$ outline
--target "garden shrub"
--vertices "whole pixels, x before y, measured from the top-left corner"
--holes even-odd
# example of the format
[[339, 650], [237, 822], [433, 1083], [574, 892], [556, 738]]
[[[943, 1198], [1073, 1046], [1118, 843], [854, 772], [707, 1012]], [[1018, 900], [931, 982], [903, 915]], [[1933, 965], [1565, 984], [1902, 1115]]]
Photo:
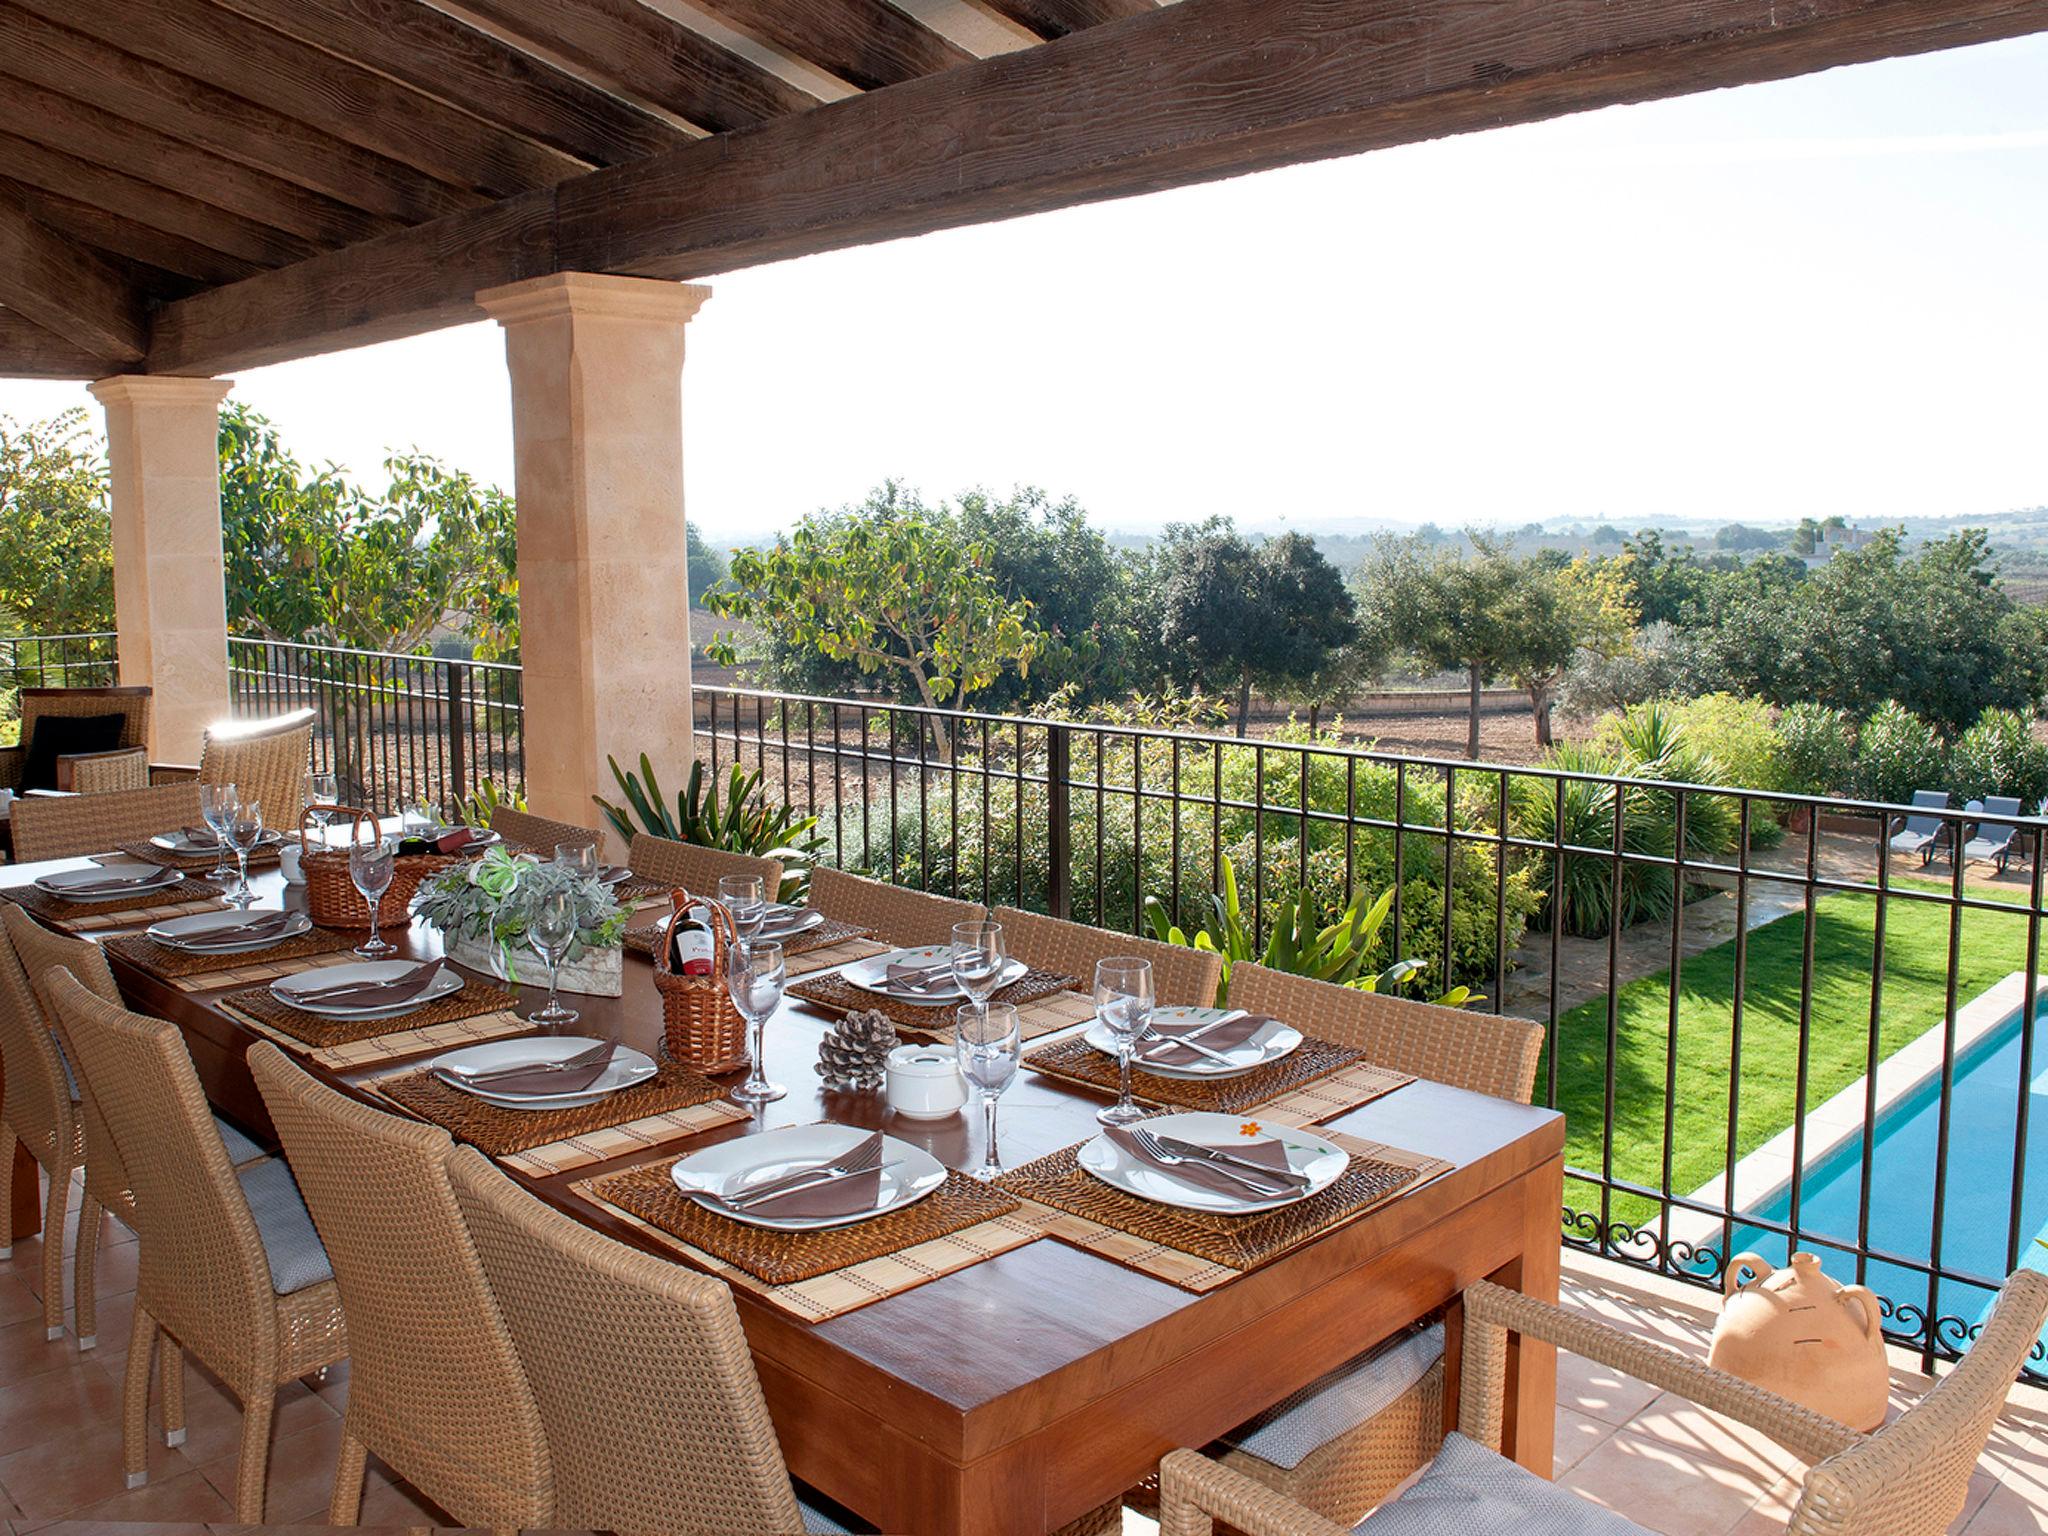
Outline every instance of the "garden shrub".
[[1961, 804], [1995, 795], [2012, 796], [2020, 799], [2023, 810], [2032, 811], [2048, 793], [2048, 747], [2034, 738], [2032, 721], [2017, 712], [1996, 707], [1985, 710], [1955, 743], [1950, 755], [1948, 777], [1953, 803]]
[[1886, 701], [1863, 724], [1859, 733], [1854, 785], [1856, 793], [1866, 799], [1895, 804], [1909, 804], [1915, 790], [1944, 788], [1948, 783], [1948, 753], [1934, 726], [1895, 701]]
[[1844, 711], [1810, 701], [1787, 706], [1776, 722], [1778, 786], [1788, 792], [1813, 795], [1841, 795], [1851, 792], [1856, 773], [1856, 740], [1852, 722]]

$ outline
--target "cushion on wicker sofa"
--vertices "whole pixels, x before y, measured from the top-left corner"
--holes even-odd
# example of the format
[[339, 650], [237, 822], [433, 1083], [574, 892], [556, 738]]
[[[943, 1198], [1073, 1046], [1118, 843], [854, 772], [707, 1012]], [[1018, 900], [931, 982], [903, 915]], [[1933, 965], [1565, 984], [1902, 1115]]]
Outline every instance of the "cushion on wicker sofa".
[[1223, 1437], [1224, 1443], [1273, 1465], [1292, 1470], [1315, 1451], [1379, 1414], [1418, 1382], [1443, 1355], [1444, 1333], [1441, 1322], [1388, 1340], [1299, 1391]]
[[1448, 1434], [1440, 1452], [1412, 1486], [1353, 1528], [1358, 1536], [1567, 1536], [1649, 1536], [1643, 1527], [1538, 1476], [1458, 1433]]
[[94, 715], [46, 715], [36, 718], [26, 746], [19, 789], [57, 790], [56, 766], [58, 757], [110, 751], [119, 747], [127, 719], [124, 713]]

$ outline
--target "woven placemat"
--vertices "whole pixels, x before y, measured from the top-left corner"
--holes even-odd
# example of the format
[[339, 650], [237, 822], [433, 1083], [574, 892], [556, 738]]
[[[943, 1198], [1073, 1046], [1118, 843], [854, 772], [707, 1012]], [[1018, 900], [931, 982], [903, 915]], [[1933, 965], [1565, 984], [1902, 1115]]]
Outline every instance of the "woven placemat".
[[77, 902], [53, 897], [28, 884], [0, 889], [0, 896], [68, 931], [83, 932], [214, 909], [222, 903], [223, 892], [218, 884], [187, 878], [161, 890], [96, 902]]
[[317, 1016], [279, 1001], [266, 987], [251, 987], [220, 999], [223, 1010], [288, 1036], [306, 1046], [322, 1049], [379, 1038], [398, 1031], [415, 1032], [427, 1027], [509, 1010], [518, 1000], [503, 988], [466, 977], [462, 990], [400, 1014], [377, 1019], [344, 1020]]
[[778, 1285], [770, 1284], [708, 1252], [671, 1235], [630, 1210], [606, 1200], [593, 1188], [604, 1181], [598, 1177], [573, 1184], [571, 1189], [690, 1262], [724, 1279], [730, 1284], [803, 1321], [818, 1322], [848, 1313], [1029, 1243], [1045, 1235], [1039, 1222], [1028, 1219], [1035, 1213], [1056, 1215], [1028, 1205], [903, 1249], [804, 1280]]
[[[1299, 1047], [1285, 1058], [1236, 1077], [1217, 1080], [1184, 1079], [1154, 1074], [1134, 1065], [1131, 1076], [1134, 1096], [1147, 1102], [1228, 1114], [1244, 1113], [1316, 1080], [1328, 1077], [1362, 1060], [1361, 1050], [1306, 1036]], [[1038, 1048], [1023, 1058], [1023, 1065], [1044, 1075], [1059, 1078], [1114, 1096], [1118, 1090], [1119, 1075], [1115, 1059], [1090, 1045], [1082, 1035]], [[1411, 1079], [1402, 1079], [1388, 1084], [1394, 1088]]]
[[685, 1110], [725, 1097], [725, 1088], [673, 1062], [661, 1064], [653, 1078], [584, 1106], [552, 1110], [518, 1110], [502, 1108], [447, 1084], [426, 1067], [378, 1079], [376, 1090], [416, 1116], [439, 1125], [456, 1137], [493, 1157], [502, 1158], [645, 1118]]
[[912, 1205], [844, 1227], [789, 1233], [754, 1227], [713, 1212], [678, 1192], [670, 1175], [675, 1159], [666, 1159], [590, 1180], [592, 1195], [637, 1216], [667, 1234], [773, 1286], [786, 1286], [877, 1259], [1018, 1211], [1021, 1202], [1001, 1190], [961, 1174], [950, 1173], [941, 1188]]
[[[263, 960], [261, 953], [239, 958], [254, 962], [219, 971], [169, 979], [169, 984], [177, 990], [190, 993], [224, 991], [320, 968], [358, 963], [352, 947], [269, 962]], [[341, 935], [352, 946], [363, 941], [366, 934], [359, 932]]]
[[[900, 1028], [928, 1036], [949, 1036], [954, 1006], [936, 1007], [924, 1006], [868, 990], [837, 974], [819, 975], [787, 988], [787, 993], [831, 1014], [843, 1014], [859, 1010], [879, 1011]], [[1077, 979], [1069, 975], [1033, 969], [993, 994], [991, 1000], [1020, 1006], [1076, 986]]]
[[1029, 1218], [1040, 1231], [1193, 1291], [1205, 1291], [1274, 1261], [1409, 1189], [1452, 1169], [1454, 1163], [1335, 1133], [1327, 1137], [1352, 1155], [1349, 1169], [1332, 1184], [1304, 1200], [1256, 1215], [1230, 1216], [1184, 1210], [1131, 1196], [1080, 1169], [1073, 1146], [1036, 1160], [1002, 1176], [998, 1184], [1040, 1209]]
[[112, 938], [105, 942], [104, 950], [157, 977], [168, 980], [226, 972], [256, 971], [248, 979], [289, 974], [300, 968], [286, 963], [307, 957], [348, 951], [363, 940], [357, 935], [319, 927], [252, 952], [201, 954], [173, 948], [139, 934]]
[[[185, 871], [208, 870], [214, 867], [218, 857], [217, 850], [187, 853], [159, 848], [147, 840], [118, 843], [116, 849], [130, 859]], [[277, 865], [279, 843], [260, 846], [249, 853], [248, 865], [252, 870]]]

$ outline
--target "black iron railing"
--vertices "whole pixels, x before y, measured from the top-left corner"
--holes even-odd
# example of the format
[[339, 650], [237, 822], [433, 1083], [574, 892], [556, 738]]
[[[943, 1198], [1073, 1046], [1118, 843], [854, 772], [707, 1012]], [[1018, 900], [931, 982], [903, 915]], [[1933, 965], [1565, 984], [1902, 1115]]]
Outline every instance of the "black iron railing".
[[117, 636], [112, 632], [87, 632], [74, 634], [0, 637], [0, 691], [29, 687], [81, 687], [113, 685], [118, 679]]

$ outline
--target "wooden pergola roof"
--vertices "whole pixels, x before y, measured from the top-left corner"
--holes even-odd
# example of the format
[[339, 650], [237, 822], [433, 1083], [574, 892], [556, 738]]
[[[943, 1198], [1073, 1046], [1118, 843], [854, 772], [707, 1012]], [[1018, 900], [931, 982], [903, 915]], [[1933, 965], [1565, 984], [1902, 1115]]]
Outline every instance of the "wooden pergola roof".
[[[2048, 0], [1178, 0], [420, 0], [0, 0], [0, 375], [89, 378], [127, 370], [202, 375], [473, 319], [476, 290], [563, 269], [682, 278], [884, 238], [1162, 188], [1361, 149], [2048, 29]], [[1047, 273], [1046, 298], [1086, 274]]]

